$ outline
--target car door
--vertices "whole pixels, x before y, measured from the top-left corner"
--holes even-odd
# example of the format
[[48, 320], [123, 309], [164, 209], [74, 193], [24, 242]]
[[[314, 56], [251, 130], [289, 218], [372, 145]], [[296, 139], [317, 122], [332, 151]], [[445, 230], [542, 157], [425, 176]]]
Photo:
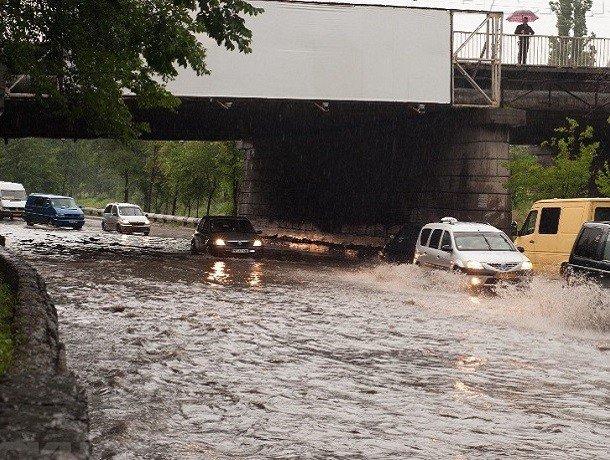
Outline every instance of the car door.
[[442, 229], [434, 229], [431, 234], [430, 238], [426, 252], [425, 264], [434, 267], [440, 267], [441, 265], [440, 260], [442, 251], [439, 249], [443, 231]]
[[451, 269], [452, 267], [453, 246], [452, 239], [450, 231], [445, 230], [442, 235], [438, 253], [437, 258], [439, 266], [446, 269]]
[[537, 264], [536, 241], [536, 231], [539, 211], [536, 209], [532, 209], [529, 213], [522, 226], [519, 232], [519, 237], [517, 242], [519, 248], [523, 248], [524, 252], [533, 264]]
[[606, 244], [608, 233], [604, 226], [590, 225], [583, 228], [575, 244], [571, 258], [571, 265], [575, 272], [589, 276], [598, 280], [603, 277], [605, 264], [603, 259], [610, 256], [606, 254]]
[[111, 210], [109, 218], [109, 228], [114, 229], [115, 229], [118, 222], [119, 215], [118, 214], [118, 209], [116, 205], [113, 205], [111, 209]]
[[110, 219], [111, 215], [112, 205], [109, 205], [104, 209], [103, 214], [103, 220], [106, 224], [108, 227], [110, 223]]

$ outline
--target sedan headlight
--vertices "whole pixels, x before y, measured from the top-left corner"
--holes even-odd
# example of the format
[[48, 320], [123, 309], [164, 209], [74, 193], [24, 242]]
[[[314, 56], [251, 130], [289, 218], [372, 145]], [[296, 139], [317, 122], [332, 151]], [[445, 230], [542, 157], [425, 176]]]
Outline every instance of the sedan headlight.
[[466, 268], [475, 270], [479, 270], [483, 269], [483, 265], [480, 262], [472, 260], [466, 263]]
[[123, 225], [128, 225], [130, 222], [126, 219], [119, 219], [119, 223]]
[[221, 238], [219, 238], [215, 240], [214, 243], [215, 246], [225, 246], [225, 241]]
[[522, 261], [521, 268], [523, 270], [531, 270], [533, 267], [533, 265], [531, 261], [527, 260], [523, 262]]
[[253, 246], [256, 247], [261, 247], [262, 245], [262, 244], [261, 240], [257, 239], [255, 239], [253, 243]]

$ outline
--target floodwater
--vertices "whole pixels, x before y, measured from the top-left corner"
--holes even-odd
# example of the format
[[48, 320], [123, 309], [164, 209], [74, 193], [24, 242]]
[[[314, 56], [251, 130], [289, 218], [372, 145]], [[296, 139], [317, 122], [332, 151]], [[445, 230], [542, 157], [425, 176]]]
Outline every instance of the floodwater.
[[472, 296], [463, 289], [460, 275], [424, 271], [412, 266], [370, 265], [355, 266], [251, 260], [215, 260], [186, 253], [189, 240], [102, 234], [92, 225], [79, 232], [43, 228], [26, 229], [22, 222], [0, 223], [0, 232], [8, 237], [9, 247], [27, 257], [43, 275], [59, 312], [61, 338], [66, 343], [68, 366], [80, 376], [89, 396], [93, 448], [95, 458], [356, 458], [394, 459], [401, 458], [608, 458], [610, 431], [610, 295], [592, 286], [566, 288], [560, 280], [535, 279], [530, 290], [502, 289], [497, 296]]

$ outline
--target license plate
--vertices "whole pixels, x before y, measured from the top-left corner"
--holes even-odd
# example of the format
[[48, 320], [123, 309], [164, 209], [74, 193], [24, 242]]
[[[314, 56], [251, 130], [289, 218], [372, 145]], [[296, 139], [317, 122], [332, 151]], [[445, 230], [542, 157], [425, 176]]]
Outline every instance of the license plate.
[[232, 253], [242, 254], [247, 253], [249, 253], [249, 249], [234, 249], [233, 248]]
[[497, 275], [497, 278], [504, 280], [513, 280], [517, 278], [517, 275], [513, 273], [503, 273]]

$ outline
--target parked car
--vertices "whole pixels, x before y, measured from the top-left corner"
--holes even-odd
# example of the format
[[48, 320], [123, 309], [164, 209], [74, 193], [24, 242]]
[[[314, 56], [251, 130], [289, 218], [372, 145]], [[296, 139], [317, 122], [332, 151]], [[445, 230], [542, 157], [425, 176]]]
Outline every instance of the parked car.
[[244, 255], [253, 256], [262, 250], [262, 241], [257, 236], [260, 232], [255, 231], [251, 223], [248, 219], [240, 217], [227, 217], [210, 216], [201, 219], [191, 241], [191, 253], [208, 253], [219, 256], [234, 255]]
[[405, 263], [413, 261], [416, 243], [422, 225], [409, 224], [403, 226], [400, 230], [387, 241], [383, 250], [383, 255], [386, 260], [390, 262]]
[[578, 236], [571, 252], [567, 266], [564, 271], [564, 275], [569, 282], [580, 277], [596, 281], [605, 287], [610, 287], [610, 221], [608, 222], [589, 222], [584, 224]]
[[49, 224], [58, 227], [70, 227], [79, 230], [83, 227], [85, 220], [84, 213], [77, 205], [75, 201], [72, 197], [42, 194], [30, 194], [27, 199], [23, 218], [28, 226], [36, 224]]
[[419, 265], [450, 270], [459, 270], [469, 275], [469, 281], [474, 286], [494, 284], [501, 280], [512, 281], [521, 281], [528, 278], [531, 273], [532, 265], [529, 259], [519, 251], [504, 232], [488, 224], [465, 222], [459, 222], [456, 218], [446, 217], [439, 222], [425, 225], [422, 229], [416, 244], [414, 263]]
[[6, 217], [10, 217], [10, 218], [23, 216], [26, 200], [26, 194], [24, 186], [19, 183], [0, 181], [0, 219]]
[[516, 246], [523, 249], [525, 254], [530, 258], [536, 270], [552, 272], [556, 273], [563, 270], [568, 261], [574, 243], [583, 223], [590, 221], [610, 221], [610, 198], [579, 198], [577, 199], [560, 199], [542, 200], [534, 203], [515, 241]]
[[134, 204], [126, 203], [110, 203], [104, 209], [101, 226], [104, 231], [116, 231], [120, 233], [126, 233], [130, 234], [137, 233], [141, 233], [148, 236], [150, 232], [150, 222], [145, 213], [143, 213], [140, 207]]

